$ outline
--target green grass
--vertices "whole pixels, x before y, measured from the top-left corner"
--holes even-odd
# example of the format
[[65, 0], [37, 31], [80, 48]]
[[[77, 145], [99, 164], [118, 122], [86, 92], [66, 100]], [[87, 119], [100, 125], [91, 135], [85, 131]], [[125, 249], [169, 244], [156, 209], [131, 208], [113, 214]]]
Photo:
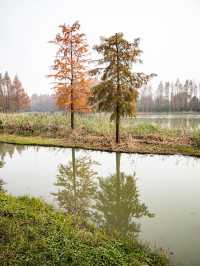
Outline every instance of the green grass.
[[45, 146], [52, 147], [50, 146], [57, 147], [66, 147], [65, 144], [66, 143], [63, 143], [61, 139], [50, 138], [37, 136], [25, 136], [11, 135], [3, 134], [1, 135], [0, 136], [0, 142], [7, 143], [25, 145], [30, 145]]
[[[9, 133], [13, 133], [21, 135], [39, 135], [43, 134], [51, 136], [65, 136], [70, 130], [70, 115], [66, 114], [64, 115], [60, 113], [51, 114], [43, 113], [28, 113], [10, 114], [6, 114], [0, 113], [0, 130]], [[95, 115], [91, 114], [76, 114], [75, 119], [75, 124], [76, 128], [83, 128], [88, 130], [88, 132], [102, 133], [111, 134], [114, 130], [114, 125], [109, 122], [108, 116]]]
[[169, 263], [166, 257], [155, 252], [135, 240], [126, 239], [122, 240], [116, 239], [108, 235], [103, 231], [97, 229], [80, 218], [71, 216], [55, 210], [49, 205], [39, 199], [26, 197], [15, 197], [0, 193], [0, 261], [2, 266], [15, 265], [32, 266], [60, 265], [88, 266], [92, 265], [99, 266], [103, 265], [108, 266], [116, 265], [131, 266], [168, 266]]
[[[67, 135], [71, 131], [70, 126], [70, 118], [69, 114], [65, 114], [57, 113], [53, 114], [41, 113], [28, 113], [10, 114], [6, 114], [0, 113], [0, 131], [5, 133], [21, 135], [27, 136], [34, 135], [39, 135], [63, 137]], [[99, 135], [114, 135], [115, 129], [115, 124], [110, 122], [108, 114], [96, 114], [93, 113], [89, 114], [75, 114], [75, 124], [76, 128], [85, 130], [89, 133]], [[157, 125], [151, 123], [139, 122], [134, 118], [123, 118], [121, 121], [121, 131], [122, 135], [124, 134], [141, 135], [158, 134], [170, 136], [179, 135], [182, 130], [168, 129], [164, 129]]]

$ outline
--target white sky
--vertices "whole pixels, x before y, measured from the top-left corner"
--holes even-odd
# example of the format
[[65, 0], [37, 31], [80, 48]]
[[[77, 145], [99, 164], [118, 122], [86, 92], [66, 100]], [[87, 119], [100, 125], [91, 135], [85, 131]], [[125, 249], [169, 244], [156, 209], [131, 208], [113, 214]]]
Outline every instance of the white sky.
[[144, 62], [138, 69], [150, 73], [154, 72], [158, 75], [154, 81], [156, 83], [160, 80], [165, 80], [173, 81], [178, 77], [181, 79], [191, 79], [200, 80], [200, 0], [92, 0], [0, 0], [0, 72], [8, 71], [12, 77], [16, 72], [25, 88], [29, 94], [36, 93], [52, 93], [50, 81], [46, 76], [49, 72], [49, 66], [53, 64], [56, 48], [47, 42], [53, 39], [58, 31], [58, 25], [65, 23], [70, 24], [76, 20], [79, 20], [81, 24], [81, 29], [87, 36], [90, 47], [99, 42], [99, 36], [108, 36], [117, 32], [124, 32], [126, 38], [130, 40], [138, 37], [142, 37], [141, 47], [144, 52], [142, 58]]

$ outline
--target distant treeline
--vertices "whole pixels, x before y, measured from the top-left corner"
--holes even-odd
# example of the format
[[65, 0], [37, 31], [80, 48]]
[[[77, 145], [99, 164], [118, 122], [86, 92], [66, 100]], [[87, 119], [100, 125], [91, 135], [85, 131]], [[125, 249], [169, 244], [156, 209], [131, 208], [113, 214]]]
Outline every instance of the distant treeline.
[[52, 112], [59, 111], [60, 109], [60, 108], [56, 106], [56, 101], [55, 96], [46, 94], [37, 95], [39, 94], [33, 94], [31, 97], [30, 111], [35, 112]]
[[54, 96], [53, 95], [43, 94], [39, 95], [37, 94], [33, 94], [30, 98], [28, 95], [23, 87], [23, 86], [17, 75], [12, 80], [7, 71], [4, 75], [0, 73], [0, 112], [8, 113], [19, 112], [29, 111], [36, 112], [49, 112], [58, 111], [59, 109], [56, 105], [56, 101]]
[[[186, 80], [183, 84], [178, 78], [175, 83], [165, 82], [166, 83], [160, 82], [156, 89], [150, 86], [143, 87], [140, 91], [139, 96], [137, 103], [137, 111], [142, 112], [176, 112], [189, 111], [200, 112], [200, 85], [191, 80]], [[52, 112], [61, 110], [62, 109], [56, 106], [56, 101], [55, 96], [46, 94], [41, 95], [33, 94], [31, 98], [30, 111], [41, 112]]]
[[[156, 89], [149, 85], [142, 88], [139, 92], [139, 97], [137, 103], [137, 111], [142, 112], [174, 112], [189, 111], [200, 112], [200, 85], [191, 80], [187, 80], [182, 83], [178, 78], [175, 83], [165, 82], [166, 83], [160, 82]], [[7, 71], [5, 74], [0, 74], [0, 112], [18, 112], [22, 111], [41, 112], [54, 112], [58, 111], [62, 109], [56, 105], [56, 99], [54, 95], [42, 94], [33, 94], [30, 98], [25, 91], [23, 87], [21, 82], [16, 75], [12, 81]]]
[[178, 78], [175, 83], [165, 82], [166, 83], [160, 82], [156, 90], [150, 86], [143, 87], [140, 91], [140, 94], [138, 99], [137, 106], [138, 111], [145, 112], [172, 112], [191, 111], [200, 112], [200, 84], [196, 84], [193, 80], [187, 80], [182, 83]]

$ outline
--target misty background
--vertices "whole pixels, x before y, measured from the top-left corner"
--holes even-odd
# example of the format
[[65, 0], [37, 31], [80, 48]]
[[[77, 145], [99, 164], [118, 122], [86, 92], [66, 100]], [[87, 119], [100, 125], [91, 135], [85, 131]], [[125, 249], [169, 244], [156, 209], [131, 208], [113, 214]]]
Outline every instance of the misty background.
[[137, 37], [141, 37], [141, 48], [144, 52], [142, 56], [143, 61], [143, 65], [137, 66], [137, 70], [143, 71], [147, 73], [156, 73], [158, 76], [151, 82], [157, 85], [160, 80], [165, 81], [175, 81], [178, 77], [182, 80], [191, 79], [199, 83], [200, 71], [199, 63], [200, 61], [200, 55], [199, 51], [200, 43], [199, 27], [200, 23], [200, 2], [197, 0], [170, 0], [166, 1], [154, 0], [142, 0], [138, 1], [134, 0], [126, 0], [120, 1], [108, 0], [97, 1], [87, 0], [83, 1], [77, 0], [72, 1], [62, 0], [53, 1], [53, 0], [32, 1], [18, 0], [0, 0], [0, 36], [1, 41], [0, 58], [0, 73], [7, 71], [12, 77], [17, 74], [29, 95], [34, 93], [41, 94], [52, 93], [50, 80], [46, 76], [49, 72], [55, 56], [56, 47], [48, 42], [53, 39], [59, 30], [58, 26], [63, 23], [70, 24], [77, 20], [81, 22], [81, 29], [86, 35], [91, 49], [94, 44], [99, 43], [99, 36], [108, 36], [116, 32], [124, 32], [125, 36], [128, 40], [132, 40]]

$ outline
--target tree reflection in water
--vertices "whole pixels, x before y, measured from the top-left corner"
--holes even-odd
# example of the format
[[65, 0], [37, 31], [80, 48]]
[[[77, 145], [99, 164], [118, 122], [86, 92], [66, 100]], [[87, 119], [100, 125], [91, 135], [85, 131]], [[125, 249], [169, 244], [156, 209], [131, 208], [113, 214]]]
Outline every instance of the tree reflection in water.
[[13, 155], [16, 150], [20, 155], [22, 151], [27, 148], [27, 146], [21, 145], [16, 145], [4, 143], [0, 143], [0, 156], [1, 160], [5, 160], [4, 159], [6, 155], [10, 155], [9, 156], [11, 159]]
[[[0, 168], [2, 168], [3, 167], [5, 163], [4, 161], [6, 156], [10, 157], [11, 159], [15, 151], [19, 152], [18, 153], [18, 154], [22, 154], [20, 153], [27, 147], [23, 145], [16, 145], [4, 143], [0, 143]], [[0, 179], [0, 192], [6, 192], [6, 191], [3, 187], [6, 183], [2, 180], [4, 179]]]
[[60, 207], [65, 209], [69, 213], [82, 216], [94, 222], [99, 227], [104, 229], [110, 234], [116, 234], [121, 237], [127, 236], [130, 237], [136, 237], [140, 230], [140, 224], [135, 221], [136, 219], [144, 216], [153, 217], [153, 213], [150, 213], [146, 205], [139, 200], [139, 193], [137, 188], [135, 174], [131, 175], [127, 175], [120, 171], [120, 153], [116, 153], [116, 174], [109, 175], [108, 177], [97, 177], [97, 173], [92, 169], [97, 163], [93, 161], [87, 156], [80, 157], [76, 160], [75, 155], [75, 150], [72, 148], [72, 160], [66, 165], [61, 164], [59, 167], [59, 172], [55, 185], [59, 187], [58, 192], [52, 193], [56, 198]]
[[153, 214], [150, 213], [146, 205], [140, 201], [139, 197], [139, 193], [136, 184], [136, 180], [135, 175], [127, 175], [120, 171], [120, 160], [121, 154], [116, 152], [116, 175], [111, 175], [105, 178], [99, 178], [99, 189], [96, 195], [96, 203], [95, 207], [96, 211], [96, 223], [103, 227], [111, 234], [116, 233], [121, 236], [125, 236], [136, 237], [140, 230], [140, 224], [135, 222], [135, 218], [139, 218], [144, 216], [153, 217]]
[[58, 202], [60, 207], [65, 209], [68, 212], [72, 214], [79, 215], [86, 217], [90, 216], [90, 212], [92, 201], [92, 199], [94, 196], [96, 188], [94, 181], [98, 174], [92, 169], [92, 165], [96, 164], [96, 162], [91, 160], [88, 156], [84, 156], [80, 158], [76, 159], [75, 156], [75, 149], [72, 149], [72, 160], [66, 165], [61, 164], [59, 167], [59, 173], [57, 176], [57, 182], [54, 184], [59, 187], [58, 193], [52, 193], [56, 198]]
[[[0, 193], [2, 193], [6, 192], [4, 188], [5, 183], [1, 178], [0, 181]], [[4, 162], [2, 161], [0, 161], [0, 168], [2, 168], [4, 164]]]

